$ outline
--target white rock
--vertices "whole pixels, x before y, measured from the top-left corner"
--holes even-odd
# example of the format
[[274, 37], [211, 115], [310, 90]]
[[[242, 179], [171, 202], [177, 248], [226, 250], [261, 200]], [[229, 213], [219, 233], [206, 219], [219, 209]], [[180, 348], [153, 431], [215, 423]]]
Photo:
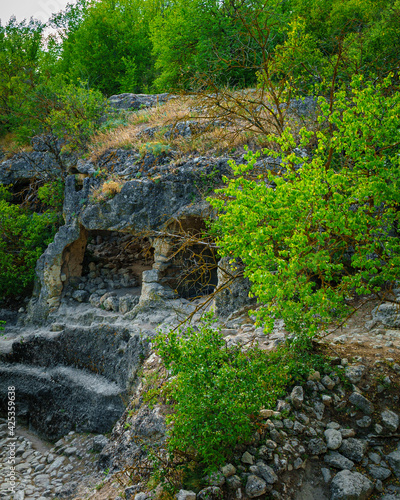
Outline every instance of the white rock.
[[327, 429], [324, 433], [327, 443], [327, 447], [332, 450], [336, 450], [341, 446], [342, 442], [342, 435], [340, 431], [335, 429]]

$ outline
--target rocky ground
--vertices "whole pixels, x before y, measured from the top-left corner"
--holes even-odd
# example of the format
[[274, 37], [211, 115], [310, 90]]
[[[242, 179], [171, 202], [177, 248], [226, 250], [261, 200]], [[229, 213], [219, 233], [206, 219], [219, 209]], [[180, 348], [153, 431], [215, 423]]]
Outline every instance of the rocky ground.
[[[204, 482], [199, 492], [182, 490], [177, 497], [181, 500], [214, 498], [239, 499], [347, 500], [364, 498], [392, 500], [400, 497], [399, 391], [400, 383], [400, 330], [387, 327], [373, 320], [378, 316], [371, 311], [376, 304], [367, 305], [342, 328], [331, 333], [323, 341], [323, 348], [332, 358], [332, 369], [327, 373], [314, 373], [307, 382], [290, 390], [286, 399], [279, 402], [276, 409], [261, 411], [259, 430], [250, 444], [235, 453], [230, 463], [212, 478]], [[23, 429], [17, 436], [17, 487], [14, 499], [45, 498], [106, 499], [131, 498], [137, 500], [161, 498], [157, 490], [147, 491], [146, 480], [138, 481], [137, 466], [144, 459], [143, 446], [137, 443], [162, 443], [165, 431], [164, 419], [165, 408], [157, 406], [151, 409], [142, 400], [152, 374], [160, 369], [158, 357], [152, 354], [144, 364], [142, 382], [122, 417], [114, 428], [109, 440], [105, 437], [71, 433], [51, 447]], [[283, 340], [286, 334], [279, 326], [267, 338], [255, 327], [245, 314], [225, 322], [224, 333], [228, 343], [239, 342], [246, 344], [258, 341], [263, 349], [272, 349]], [[7, 430], [3, 420], [1, 427], [3, 463], [7, 450]], [[6, 472], [4, 468], [1, 473], [4, 480]], [[13, 498], [3, 493], [3, 498]]]
[[[44, 441], [21, 425], [17, 425], [15, 435], [11, 437], [8, 431], [6, 419], [0, 419], [0, 426], [1, 449], [0, 458], [2, 465], [0, 472], [1, 487], [0, 492], [0, 498], [17, 500], [32, 499], [38, 499], [71, 498], [76, 492], [79, 486], [94, 486], [99, 483], [104, 475], [96, 469], [95, 465], [98, 453], [109, 440], [103, 435], [78, 434], [71, 432], [54, 444]], [[9, 494], [12, 479], [8, 462], [11, 456], [14, 461], [15, 473], [15, 491], [13, 495]], [[15, 453], [9, 450], [14, 449]]]

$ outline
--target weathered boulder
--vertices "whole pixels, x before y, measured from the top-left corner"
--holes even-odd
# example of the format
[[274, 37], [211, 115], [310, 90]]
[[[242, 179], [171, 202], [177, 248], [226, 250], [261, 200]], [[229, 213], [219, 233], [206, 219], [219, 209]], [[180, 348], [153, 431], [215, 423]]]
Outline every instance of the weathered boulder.
[[373, 483], [368, 478], [357, 472], [351, 472], [347, 470], [343, 470], [336, 475], [332, 481], [331, 486], [331, 494], [332, 492], [331, 500], [366, 500], [373, 490]]
[[385, 327], [396, 328], [400, 328], [400, 310], [399, 305], [394, 303], [384, 302], [374, 309], [372, 313], [373, 321], [378, 321], [382, 323]]
[[360, 462], [363, 458], [366, 452], [367, 448], [367, 441], [353, 438], [344, 439], [341, 446], [339, 450], [345, 457], [353, 461]]
[[115, 95], [111, 96], [108, 100], [110, 107], [117, 110], [137, 110], [151, 107], [164, 102], [167, 101], [171, 94], [166, 93], [160, 94], [141, 94], [125, 93], [123, 94]]
[[250, 475], [247, 480], [246, 487], [245, 491], [246, 491], [247, 496], [250, 498], [255, 498], [259, 497], [264, 494], [267, 490], [267, 486], [266, 482], [262, 479], [255, 475]]

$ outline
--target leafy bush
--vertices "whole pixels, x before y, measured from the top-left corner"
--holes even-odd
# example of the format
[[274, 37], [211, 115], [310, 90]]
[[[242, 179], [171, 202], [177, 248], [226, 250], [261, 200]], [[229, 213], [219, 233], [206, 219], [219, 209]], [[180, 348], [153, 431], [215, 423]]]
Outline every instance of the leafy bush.
[[38, 198], [46, 205], [58, 211], [62, 210], [64, 199], [64, 182], [60, 179], [45, 184], [38, 189]]
[[20, 295], [28, 291], [33, 283], [36, 261], [53, 238], [55, 232], [56, 214], [50, 213], [39, 214], [26, 212], [21, 207], [8, 203], [3, 196], [0, 203], [0, 296], [4, 297]]
[[177, 450], [191, 454], [210, 470], [223, 463], [237, 444], [247, 442], [256, 428], [257, 416], [262, 407], [274, 407], [277, 397], [283, 394], [289, 383], [296, 379], [307, 376], [311, 369], [315, 369], [321, 360], [305, 351], [295, 351], [285, 348], [273, 353], [268, 353], [255, 347], [244, 352], [238, 347], [227, 347], [221, 332], [212, 326], [212, 322], [209, 317], [199, 329], [190, 327], [185, 331], [171, 331], [156, 338], [155, 345], [172, 377], [167, 392], [172, 396], [174, 413], [169, 419], [169, 446], [171, 451]]
[[68, 150], [82, 150], [90, 136], [98, 129], [100, 119], [104, 114], [106, 107], [106, 101], [100, 92], [85, 88], [84, 86], [77, 86], [70, 84], [61, 84], [56, 93], [56, 104], [50, 111], [45, 121], [44, 128], [66, 142]]
[[[215, 225], [221, 255], [241, 258], [246, 266], [245, 273], [252, 283], [252, 290], [262, 307], [257, 311], [258, 319], [271, 329], [275, 317], [283, 318], [288, 328], [304, 339], [303, 334], [312, 335], [336, 318], [343, 318], [350, 311], [349, 300], [353, 294], [383, 295], [386, 288], [398, 278], [400, 269], [400, 241], [398, 233], [400, 193], [399, 178], [400, 157], [398, 141], [400, 125], [400, 93], [387, 95], [391, 84], [390, 78], [380, 85], [364, 83], [362, 77], [354, 77], [350, 93], [344, 90], [336, 93], [331, 103], [320, 98], [322, 131], [317, 132], [301, 129], [299, 144], [288, 126], [280, 137], [270, 139], [279, 145], [280, 153], [266, 151], [272, 156], [281, 158], [280, 166], [259, 176], [251, 176], [258, 154], [248, 153], [246, 166], [232, 163], [236, 175], [211, 203], [220, 213]], [[296, 147], [304, 147], [317, 143], [308, 159], [299, 155]]]

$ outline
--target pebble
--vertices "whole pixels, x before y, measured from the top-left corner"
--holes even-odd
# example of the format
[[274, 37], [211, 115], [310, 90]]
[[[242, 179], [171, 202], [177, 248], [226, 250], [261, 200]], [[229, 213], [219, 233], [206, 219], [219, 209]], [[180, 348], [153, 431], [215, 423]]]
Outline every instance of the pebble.
[[342, 435], [340, 431], [333, 429], [327, 429], [324, 434], [327, 442], [327, 447], [332, 450], [336, 450], [341, 447], [342, 441]]
[[[44, 443], [40, 448], [40, 452], [36, 447], [36, 439], [33, 443], [26, 435], [17, 437], [19, 456], [20, 462], [15, 466], [16, 476], [16, 484], [14, 500], [25, 500], [29, 499], [40, 500], [48, 500], [57, 496], [57, 489], [69, 488], [73, 494], [76, 483], [71, 483], [71, 474], [76, 474], [80, 477], [86, 477], [85, 481], [97, 483], [101, 481], [98, 472], [94, 472], [93, 461], [93, 454], [89, 452], [93, 437], [85, 434], [79, 436], [75, 434], [77, 439], [76, 448], [82, 458], [71, 455], [70, 457], [59, 455], [55, 451], [56, 446], [52, 448]], [[6, 483], [7, 468], [3, 466], [0, 470], [0, 483], [3, 488]], [[8, 451], [7, 447], [0, 447], [0, 462], [5, 464]], [[67, 446], [72, 436], [67, 436], [58, 442], [58, 447]], [[64, 465], [69, 468], [70, 474], [66, 474], [66, 470], [62, 470]], [[5, 419], [0, 419], [0, 426], [5, 423]], [[56, 475], [59, 479], [55, 480]], [[69, 487], [73, 484], [72, 489]]]

